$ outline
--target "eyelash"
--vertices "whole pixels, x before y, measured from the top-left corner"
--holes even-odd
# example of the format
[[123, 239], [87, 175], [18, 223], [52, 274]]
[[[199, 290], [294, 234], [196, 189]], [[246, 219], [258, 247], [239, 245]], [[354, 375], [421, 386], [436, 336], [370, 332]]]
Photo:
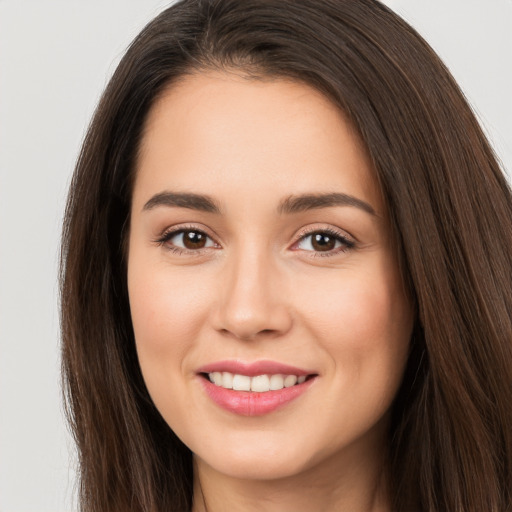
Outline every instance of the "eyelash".
[[337, 241], [341, 242], [341, 246], [335, 250], [325, 251], [304, 251], [310, 253], [309, 257], [330, 257], [338, 255], [338, 254], [347, 252], [356, 246], [355, 242], [342, 233], [332, 228], [326, 228], [308, 229], [308, 228], [299, 233], [297, 240], [292, 246], [295, 246], [308, 237], [310, 237], [316, 234], [326, 235], [333, 238]]
[[[340, 253], [344, 253], [356, 247], [356, 243], [342, 233], [330, 228], [320, 228], [318, 229], [306, 229], [298, 234], [297, 240], [292, 244], [295, 246], [308, 237], [318, 234], [326, 235], [332, 237], [337, 241], [341, 242], [342, 246], [336, 250], [324, 251], [303, 251], [310, 253], [309, 257], [331, 257]], [[209, 239], [213, 240], [206, 232], [193, 226], [182, 226], [178, 228], [167, 230], [157, 239], [154, 242], [160, 246], [165, 246], [166, 249], [178, 255], [186, 255], [199, 256], [204, 249], [210, 249], [211, 247], [195, 249], [188, 249], [179, 247], [172, 245], [166, 245], [171, 239], [180, 234], [188, 231], [203, 235]]]
[[166, 244], [171, 240], [171, 239], [180, 234], [188, 231], [203, 235], [204, 236], [211, 240], [213, 240], [205, 231], [198, 228], [194, 226], [180, 226], [179, 228], [171, 229], [164, 231], [160, 237], [154, 242], [161, 246], [165, 246], [165, 249], [170, 251], [178, 255], [187, 255], [196, 256], [200, 255], [202, 249], [188, 249]]

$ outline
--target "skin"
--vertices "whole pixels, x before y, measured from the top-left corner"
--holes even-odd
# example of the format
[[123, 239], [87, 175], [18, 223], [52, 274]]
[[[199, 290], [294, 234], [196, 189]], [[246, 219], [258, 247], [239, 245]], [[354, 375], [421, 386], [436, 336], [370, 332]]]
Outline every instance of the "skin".
[[[357, 136], [340, 111], [320, 93], [303, 84], [277, 79], [251, 80], [234, 72], [208, 72], [189, 75], [168, 89], [152, 107], [145, 126], [134, 187], [129, 240], [128, 287], [138, 356], [148, 391], [165, 420], [194, 454], [194, 511], [297, 511], [388, 511], [385, 468], [388, 413], [404, 372], [414, 315], [400, 276], [384, 203], [369, 160]], [[245, 361], [272, 360], [314, 371], [318, 376], [305, 393], [282, 408], [262, 416], [243, 417], [218, 407], [204, 392], [196, 372], [201, 365], [228, 359]], [[291, 195], [343, 193], [369, 204], [374, 213], [353, 205], [336, 205], [290, 213], [279, 212], [279, 204]], [[209, 195], [219, 207], [220, 214], [182, 206], [146, 205], [154, 196], [168, 191]], [[161, 241], [164, 233], [185, 228], [207, 234], [207, 245], [183, 252], [183, 238], [178, 234]], [[326, 251], [317, 249], [308, 233], [331, 229], [351, 242], [338, 241]]]

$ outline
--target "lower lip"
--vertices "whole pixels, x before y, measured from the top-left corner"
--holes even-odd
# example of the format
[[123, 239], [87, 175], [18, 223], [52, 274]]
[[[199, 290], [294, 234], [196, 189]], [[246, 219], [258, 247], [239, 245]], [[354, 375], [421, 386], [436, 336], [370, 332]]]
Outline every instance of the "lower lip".
[[309, 388], [316, 377], [311, 378], [303, 383], [279, 390], [264, 392], [259, 392], [237, 391], [230, 389], [226, 389], [220, 386], [215, 385], [205, 378], [200, 377], [204, 389], [208, 395], [217, 405], [226, 410], [244, 416], [261, 416], [272, 412], [286, 405], [306, 392]]

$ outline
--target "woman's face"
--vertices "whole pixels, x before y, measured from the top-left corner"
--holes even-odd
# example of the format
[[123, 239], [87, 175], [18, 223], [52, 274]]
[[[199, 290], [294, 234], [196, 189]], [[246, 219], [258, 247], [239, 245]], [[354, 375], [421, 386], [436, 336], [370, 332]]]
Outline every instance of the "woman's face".
[[363, 147], [340, 111], [319, 93], [305, 85], [281, 80], [252, 81], [232, 74], [211, 72], [189, 76], [169, 89], [153, 106], [145, 127], [134, 186], [129, 241], [128, 288], [138, 356], [147, 388], [162, 417], [195, 455], [197, 464], [212, 471], [243, 478], [270, 479], [298, 474], [328, 461], [358, 461], [373, 457], [384, 445], [388, 410], [399, 385], [406, 361], [413, 315], [400, 278], [384, 204]]

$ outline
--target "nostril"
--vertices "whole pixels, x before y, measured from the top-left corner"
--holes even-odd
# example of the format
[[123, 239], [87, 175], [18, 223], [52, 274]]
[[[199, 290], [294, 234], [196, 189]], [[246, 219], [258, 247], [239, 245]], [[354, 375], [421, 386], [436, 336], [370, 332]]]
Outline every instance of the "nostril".
[[242, 332], [242, 329], [236, 330], [237, 329], [229, 330], [231, 329], [222, 328], [220, 331], [221, 334], [228, 336], [232, 336], [240, 340], [245, 341], [250, 341], [257, 340], [261, 338], [267, 338], [279, 335], [279, 331], [274, 329], [264, 329], [254, 332], [250, 333], [246, 332]]

